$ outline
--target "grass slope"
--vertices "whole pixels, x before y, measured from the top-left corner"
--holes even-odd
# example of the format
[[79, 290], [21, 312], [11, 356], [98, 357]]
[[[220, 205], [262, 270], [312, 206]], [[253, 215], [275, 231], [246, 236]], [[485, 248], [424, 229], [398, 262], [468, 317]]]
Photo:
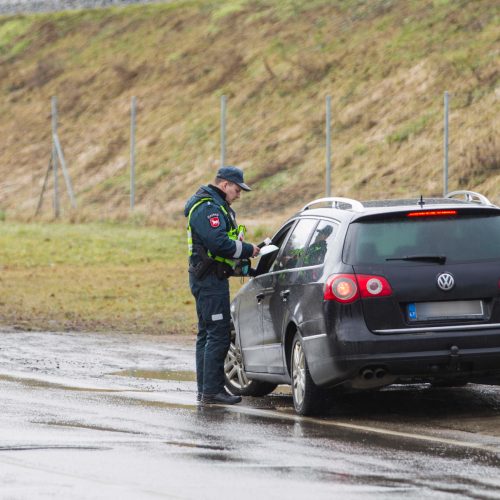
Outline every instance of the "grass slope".
[[[71, 214], [64, 199], [65, 212], [74, 220], [128, 217], [129, 102], [132, 95], [138, 96], [137, 218], [167, 225], [180, 220], [183, 201], [198, 184], [211, 178], [218, 164], [219, 124], [219, 95], [229, 95], [227, 160], [244, 167], [249, 181], [255, 188], [240, 212], [256, 221], [273, 211], [290, 213], [305, 201], [324, 192], [324, 99], [331, 93], [333, 113], [333, 193], [363, 199], [375, 197], [433, 195], [442, 193], [442, 102], [445, 89], [451, 92], [450, 132], [451, 136], [450, 189], [473, 188], [500, 202], [499, 87], [499, 3], [495, 0], [285, 0], [190, 0], [167, 4], [0, 18], [0, 137], [0, 207], [9, 217], [32, 218], [50, 154], [50, 95], [59, 96], [60, 134], [78, 200], [78, 211]], [[45, 218], [52, 214], [48, 195], [42, 208]]]

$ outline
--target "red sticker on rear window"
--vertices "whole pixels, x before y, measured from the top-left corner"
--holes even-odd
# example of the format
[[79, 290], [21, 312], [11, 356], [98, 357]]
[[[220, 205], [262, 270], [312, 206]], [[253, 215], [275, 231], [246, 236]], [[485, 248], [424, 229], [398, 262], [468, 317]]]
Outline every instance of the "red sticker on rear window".
[[219, 216], [211, 216], [209, 219], [209, 220], [211, 227], [216, 228], [220, 226], [220, 223]]

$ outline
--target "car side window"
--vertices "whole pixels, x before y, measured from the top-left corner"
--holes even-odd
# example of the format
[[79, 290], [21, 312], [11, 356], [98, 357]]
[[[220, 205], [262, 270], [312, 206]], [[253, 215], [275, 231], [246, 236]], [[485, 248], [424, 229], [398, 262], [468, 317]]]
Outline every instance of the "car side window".
[[272, 266], [271, 271], [277, 271], [285, 269], [293, 269], [301, 266], [309, 238], [318, 221], [314, 219], [302, 219], [297, 224], [294, 229], [283, 250], [276, 261]]
[[331, 247], [337, 231], [337, 224], [326, 221], [320, 221], [313, 234], [304, 255], [303, 266], [311, 266], [320, 265], [324, 263], [327, 252]]
[[[256, 270], [258, 275], [264, 274], [268, 272], [275, 261], [279, 253], [279, 250], [275, 252], [262, 257], [260, 259]], [[288, 227], [283, 228], [278, 234], [273, 237], [273, 244], [281, 248], [285, 241], [293, 226], [293, 223], [289, 223]]]

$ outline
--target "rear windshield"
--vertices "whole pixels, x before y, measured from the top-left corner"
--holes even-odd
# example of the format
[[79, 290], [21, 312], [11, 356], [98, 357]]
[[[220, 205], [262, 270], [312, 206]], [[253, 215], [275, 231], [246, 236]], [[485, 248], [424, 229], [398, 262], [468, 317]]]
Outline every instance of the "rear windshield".
[[458, 216], [442, 218], [410, 218], [378, 221], [359, 221], [350, 225], [344, 250], [344, 262], [351, 264], [377, 264], [386, 263], [395, 265], [405, 261], [398, 258], [421, 256], [439, 256], [446, 257], [446, 262], [477, 262], [495, 259], [500, 260], [500, 216]]

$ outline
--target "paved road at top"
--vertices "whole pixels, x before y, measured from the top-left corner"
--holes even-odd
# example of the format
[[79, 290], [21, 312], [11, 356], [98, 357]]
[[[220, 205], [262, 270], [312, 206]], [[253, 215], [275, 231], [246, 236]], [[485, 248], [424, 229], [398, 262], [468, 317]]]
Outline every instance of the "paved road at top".
[[129, 5], [134, 4], [163, 3], [168, 3], [172, 0], [0, 0], [0, 14], [9, 14], [30, 13], [49, 12], [67, 10], [88, 9]]
[[267, 398], [245, 398], [241, 406], [200, 408], [195, 404], [192, 340], [123, 335], [31, 333], [0, 331], [0, 388], [3, 408], [0, 417], [0, 498], [131, 498], [219, 499], [223, 497], [252, 498], [327, 498], [414, 499], [500, 498], [499, 460], [500, 456], [500, 389], [475, 386], [457, 389], [433, 389], [423, 385], [406, 388], [395, 386], [384, 391], [343, 396], [322, 418], [301, 418], [294, 414], [290, 396], [283, 386]]

